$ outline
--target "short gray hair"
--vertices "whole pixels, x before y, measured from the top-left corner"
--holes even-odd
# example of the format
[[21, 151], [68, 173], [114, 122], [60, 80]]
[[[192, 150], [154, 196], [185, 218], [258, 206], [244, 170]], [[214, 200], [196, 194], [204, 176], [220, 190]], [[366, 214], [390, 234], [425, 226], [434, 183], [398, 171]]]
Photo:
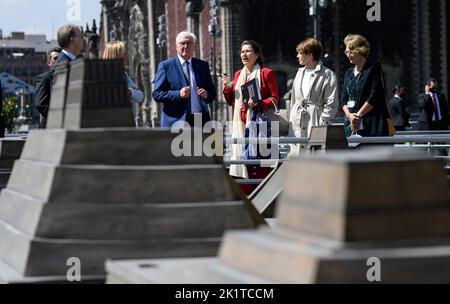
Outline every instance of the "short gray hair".
[[193, 39], [194, 43], [198, 42], [197, 41], [197, 39], [196, 35], [190, 32], [186, 31], [183, 31], [179, 33], [176, 38], [176, 42], [177, 44], [183, 39], [181, 38], [189, 37]]

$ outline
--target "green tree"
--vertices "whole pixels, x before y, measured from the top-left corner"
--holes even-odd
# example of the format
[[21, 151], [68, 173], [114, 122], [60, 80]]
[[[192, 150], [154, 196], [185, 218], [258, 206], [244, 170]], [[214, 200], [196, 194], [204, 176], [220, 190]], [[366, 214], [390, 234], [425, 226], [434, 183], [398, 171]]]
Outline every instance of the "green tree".
[[4, 120], [5, 128], [10, 134], [14, 126], [14, 118], [16, 117], [17, 113], [18, 106], [17, 103], [17, 98], [15, 97], [11, 97], [7, 98], [3, 99], [2, 111], [2, 115]]

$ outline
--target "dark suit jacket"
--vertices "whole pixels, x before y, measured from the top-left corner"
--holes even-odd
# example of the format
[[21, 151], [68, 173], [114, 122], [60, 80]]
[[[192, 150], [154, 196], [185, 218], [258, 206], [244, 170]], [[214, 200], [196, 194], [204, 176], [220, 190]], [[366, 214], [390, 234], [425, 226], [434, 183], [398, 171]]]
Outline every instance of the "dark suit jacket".
[[55, 67], [59, 64], [66, 63], [72, 61], [67, 55], [61, 52], [58, 58], [53, 67], [49, 71], [44, 73], [37, 76], [36, 81], [36, 96], [35, 103], [36, 107], [43, 117], [43, 119], [40, 126], [45, 128], [51, 96], [51, 92], [54, 76], [55, 71]]
[[399, 128], [397, 129], [409, 127], [409, 123], [410, 115], [405, 109], [405, 107], [402, 101], [402, 99], [394, 96], [390, 101], [389, 103], [390, 107], [390, 111], [391, 117], [393, 121], [394, 127]]
[[421, 112], [418, 120], [417, 129], [422, 130], [446, 130], [450, 124], [450, 119], [448, 109], [447, 101], [445, 95], [438, 93], [439, 102], [442, 118], [441, 122], [433, 122], [434, 108], [432, 99], [430, 95], [424, 93], [419, 95], [417, 101]]
[[53, 75], [54, 74], [50, 71], [44, 73], [37, 76], [36, 81], [36, 96], [35, 103], [36, 107], [43, 117], [44, 117], [46, 120], [50, 101]]
[[[177, 55], [160, 63], [155, 78], [153, 96], [154, 100], [163, 104], [161, 120], [161, 127], [171, 127], [175, 122], [186, 121], [187, 117], [190, 113], [190, 104], [189, 100], [183, 100], [180, 96], [180, 90], [184, 87], [188, 86], [186, 78], [184, 75], [181, 64]], [[195, 77], [197, 86], [206, 90], [208, 94], [208, 100], [199, 99], [202, 107], [203, 117], [203, 122], [209, 119], [209, 114], [208, 103], [215, 100], [217, 94], [212, 80], [208, 63], [192, 57], [192, 67]]]

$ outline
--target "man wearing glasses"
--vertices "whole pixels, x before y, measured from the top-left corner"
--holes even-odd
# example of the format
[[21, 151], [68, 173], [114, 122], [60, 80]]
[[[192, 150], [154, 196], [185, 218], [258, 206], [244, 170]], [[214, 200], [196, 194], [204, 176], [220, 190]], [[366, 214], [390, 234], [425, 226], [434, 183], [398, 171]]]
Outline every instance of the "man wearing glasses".
[[194, 117], [197, 116], [202, 119], [202, 124], [200, 127], [210, 120], [210, 116], [208, 103], [214, 100], [217, 94], [212, 79], [208, 63], [193, 57], [196, 44], [196, 36], [188, 32], [180, 32], [176, 39], [176, 44], [177, 56], [171, 58], [160, 63], [155, 78], [153, 96], [154, 100], [163, 104], [161, 123], [161, 127], [183, 126], [185, 122], [194, 127]]
[[41, 114], [40, 128], [45, 128], [45, 124], [47, 116], [49, 105], [51, 92], [52, 78], [52, 71], [55, 64], [63, 49], [59, 47], [56, 47], [49, 50], [47, 54], [47, 64], [50, 70], [37, 76], [36, 81], [36, 96], [35, 103], [36, 107]]

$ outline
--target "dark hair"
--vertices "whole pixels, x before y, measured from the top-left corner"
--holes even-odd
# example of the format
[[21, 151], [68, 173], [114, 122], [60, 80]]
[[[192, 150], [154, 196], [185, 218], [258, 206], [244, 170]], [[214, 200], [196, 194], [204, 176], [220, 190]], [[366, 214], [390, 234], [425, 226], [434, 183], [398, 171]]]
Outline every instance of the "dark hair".
[[52, 56], [51, 54], [54, 52], [62, 53], [60, 52], [62, 52], [62, 48], [60, 47], [55, 47], [51, 49], [47, 52], [47, 59], [50, 60]]
[[320, 58], [323, 52], [323, 48], [320, 42], [317, 40], [313, 38], [308, 38], [298, 44], [296, 49], [298, 53], [303, 53], [307, 55], [312, 55], [314, 61], [319, 61]]
[[404, 85], [400, 84], [397, 84], [393, 90], [392, 88], [392, 92], [393, 94], [400, 93], [398, 92], [402, 89], [400, 88], [404, 88]]
[[261, 47], [258, 43], [252, 40], [245, 40], [241, 45], [239, 52], [239, 57], [241, 52], [244, 45], [250, 45], [253, 49], [255, 54], [259, 56], [258, 57], [256, 63], [258, 63], [261, 67], [262, 69], [263, 65], [263, 55]]
[[432, 78], [428, 80], [425, 84], [426, 85], [431, 85], [432, 82], [438, 83], [438, 81], [436, 79]]
[[77, 30], [81, 29], [76, 25], [70, 24], [68, 24], [63, 26], [58, 30], [57, 37], [58, 43], [60, 47], [64, 49], [65, 48], [69, 47], [69, 46], [71, 42], [71, 38], [75, 37], [76, 35]]

